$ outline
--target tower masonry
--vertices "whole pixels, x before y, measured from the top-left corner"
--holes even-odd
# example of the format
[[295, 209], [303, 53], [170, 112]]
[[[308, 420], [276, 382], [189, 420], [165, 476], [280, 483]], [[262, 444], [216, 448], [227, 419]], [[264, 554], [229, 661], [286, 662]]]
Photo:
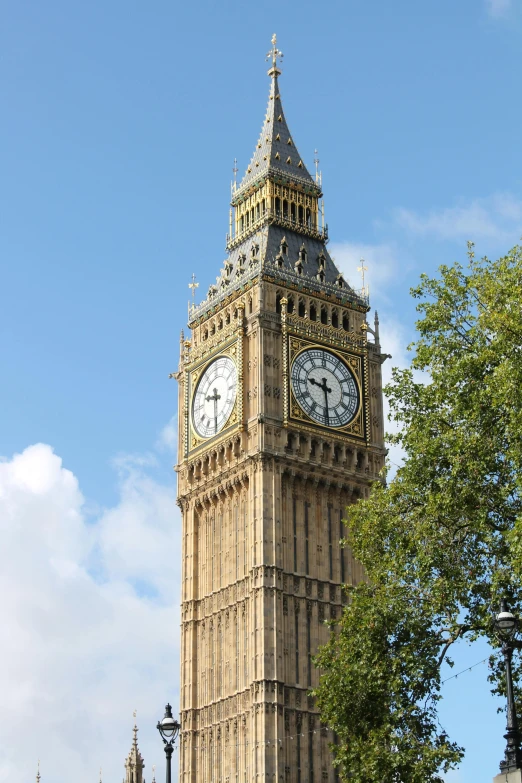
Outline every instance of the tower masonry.
[[190, 310], [190, 335], [182, 338], [178, 372], [179, 402], [178, 500], [182, 513], [181, 712], [180, 783], [249, 783], [266, 779], [280, 783], [316, 783], [336, 780], [328, 744], [335, 739], [321, 723], [310, 690], [319, 683], [312, 657], [330, 635], [327, 621], [339, 618], [345, 598], [341, 585], [360, 581], [364, 574], [348, 548], [342, 548], [344, 508], [366, 494], [384, 464], [381, 354], [377, 316], [371, 328], [366, 321], [369, 308], [366, 292], [352, 290], [328, 253], [320, 176], [310, 176], [285, 119], [279, 87], [279, 50], [272, 40], [269, 99], [261, 133], [243, 180], [233, 188], [226, 262], [203, 302]]

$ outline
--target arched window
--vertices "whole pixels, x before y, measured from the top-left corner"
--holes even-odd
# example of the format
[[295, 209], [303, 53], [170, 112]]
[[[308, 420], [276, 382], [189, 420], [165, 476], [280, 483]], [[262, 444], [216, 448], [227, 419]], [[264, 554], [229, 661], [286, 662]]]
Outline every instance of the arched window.
[[327, 316], [327, 311], [325, 307], [322, 307], [321, 310], [321, 323], [323, 324], [327, 324], [328, 319]]
[[286, 218], [288, 217], [288, 204], [287, 200], [283, 200], [283, 217]]
[[292, 223], [296, 221], [296, 207], [295, 203], [292, 202], [291, 205], [291, 211], [290, 211]]
[[288, 297], [288, 301], [287, 312], [290, 314], [294, 312], [294, 300], [292, 296]]
[[310, 208], [307, 208], [306, 211], [306, 225], [309, 227], [311, 227], [311, 212]]
[[281, 294], [277, 294], [276, 297], [276, 313], [281, 313], [281, 301], [282, 297]]
[[298, 221], [301, 225], [303, 223], [303, 219], [304, 215], [303, 208], [300, 204], [298, 208]]
[[251, 314], [253, 310], [253, 301], [251, 296], [249, 299], [249, 314]]
[[310, 320], [315, 321], [317, 320], [317, 313], [316, 306], [313, 304], [311, 304], [310, 307]]
[[299, 317], [305, 317], [305, 305], [304, 301], [300, 299], [299, 301], [298, 308], [298, 313]]
[[343, 328], [345, 331], [349, 331], [349, 319], [347, 315], [345, 314], [344, 313], [342, 322]]
[[335, 309], [332, 313], [332, 325], [334, 328], [338, 328], [339, 323], [338, 319], [338, 315], [336, 310]]
[[275, 207], [276, 215], [279, 216], [280, 216], [281, 204], [280, 198], [278, 197], [276, 197], [275, 202]]

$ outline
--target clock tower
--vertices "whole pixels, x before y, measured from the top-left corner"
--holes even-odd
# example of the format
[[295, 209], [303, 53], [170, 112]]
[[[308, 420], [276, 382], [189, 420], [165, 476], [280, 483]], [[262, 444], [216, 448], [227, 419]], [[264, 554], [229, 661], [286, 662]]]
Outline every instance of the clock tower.
[[364, 578], [360, 566], [339, 542], [344, 534], [342, 520], [346, 506], [367, 494], [384, 463], [381, 362], [377, 316], [372, 329], [366, 321], [369, 308], [366, 293], [353, 290], [328, 254], [320, 176], [310, 176], [284, 116], [278, 80], [280, 53], [272, 39], [269, 101], [259, 140], [241, 183], [233, 189], [226, 262], [203, 302], [190, 310], [190, 339], [182, 338], [179, 371], [179, 411], [178, 501], [182, 511], [181, 716], [180, 783], [258, 783], [261, 779], [282, 783], [316, 783], [336, 780], [329, 745], [336, 738], [322, 725], [310, 691], [319, 681], [311, 658], [330, 636], [329, 621], [339, 618], [345, 598], [341, 586]]

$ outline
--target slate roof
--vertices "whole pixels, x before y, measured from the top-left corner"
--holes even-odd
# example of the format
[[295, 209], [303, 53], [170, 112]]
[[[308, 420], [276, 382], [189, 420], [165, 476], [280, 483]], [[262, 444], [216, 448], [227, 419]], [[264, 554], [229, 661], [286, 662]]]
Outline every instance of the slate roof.
[[290, 178], [317, 191], [321, 191], [308, 171], [301, 157], [288, 127], [283, 110], [278, 83], [278, 72], [275, 68], [269, 72], [272, 76], [267, 109], [259, 139], [251, 160], [243, 179], [234, 197], [234, 201], [240, 198], [242, 193], [253, 183], [269, 171], [282, 174], [286, 179]]
[[[264, 226], [231, 251], [215, 283], [210, 286], [205, 300], [190, 312], [190, 321], [197, 319], [215, 307], [233, 291], [242, 287], [251, 279], [260, 274], [267, 274], [298, 288], [305, 287], [318, 293], [334, 294], [341, 302], [350, 302], [365, 308], [369, 305], [366, 297], [353, 290], [340, 274], [323, 241], [309, 237], [275, 224]], [[287, 252], [283, 252], [282, 244], [286, 244]]]
[[[258, 230], [251, 231], [240, 244], [232, 248], [215, 283], [211, 285], [204, 302], [191, 309], [189, 320], [193, 322], [218, 306], [232, 291], [240, 289], [250, 280], [262, 273], [298, 288], [307, 288], [318, 293], [334, 295], [342, 302], [350, 302], [361, 308], [368, 308], [368, 301], [365, 295], [353, 290], [343, 278], [327, 250], [325, 238], [320, 236], [309, 236], [305, 227], [302, 234], [298, 228], [282, 225], [281, 217], [274, 219], [268, 217]], [[273, 66], [268, 72], [271, 77], [271, 85], [266, 115], [259, 140], [248, 169], [232, 200], [233, 204], [239, 202], [245, 193], [255, 186], [256, 181], [270, 174], [293, 180], [318, 196], [322, 195], [320, 186], [312, 177], [303, 163], [288, 127], [283, 111], [278, 84], [279, 71], [276, 66], [276, 56], [281, 54], [275, 48], [274, 37]], [[286, 253], [282, 252], [286, 244]]]

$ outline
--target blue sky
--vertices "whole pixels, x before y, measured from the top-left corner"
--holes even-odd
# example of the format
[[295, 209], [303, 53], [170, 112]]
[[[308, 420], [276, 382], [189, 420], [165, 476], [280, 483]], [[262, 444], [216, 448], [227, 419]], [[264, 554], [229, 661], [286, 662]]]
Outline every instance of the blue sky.
[[[174, 502], [175, 382], [166, 378], [176, 366], [192, 271], [205, 292], [223, 263], [230, 181], [235, 156], [242, 176], [253, 151], [264, 115], [269, 86], [264, 59], [274, 30], [285, 56], [280, 87], [288, 123], [309, 169], [318, 148], [333, 255], [351, 282], [359, 286], [356, 266], [366, 258], [372, 305], [380, 311], [382, 341], [394, 364], [405, 365], [416, 313], [408, 292], [421, 272], [433, 272], [439, 264], [465, 259], [466, 240], [476, 240], [478, 254], [500, 255], [517, 242], [522, 232], [521, 120], [522, 10], [521, 0], [432, 0], [289, 2], [272, 7], [234, 2], [33, 2], [5, 0], [0, 29], [1, 168], [0, 189], [0, 423], [0, 523], [9, 558], [0, 583], [8, 599], [0, 610], [0, 684], [5, 702], [0, 719], [0, 780], [31, 780], [41, 756], [43, 782], [93, 781], [101, 764], [105, 780], [117, 779], [131, 740], [132, 711], [136, 706], [148, 781], [151, 763], [164, 764], [154, 726], [166, 698], [177, 700], [179, 516]], [[485, 665], [445, 685], [444, 724], [469, 751], [461, 770], [447, 780], [462, 783], [492, 778], [503, 750], [502, 719], [487, 692]], [[484, 658], [488, 650], [473, 648], [458, 654], [456, 671]], [[44, 722], [30, 744], [35, 758], [27, 753], [27, 716]]]

